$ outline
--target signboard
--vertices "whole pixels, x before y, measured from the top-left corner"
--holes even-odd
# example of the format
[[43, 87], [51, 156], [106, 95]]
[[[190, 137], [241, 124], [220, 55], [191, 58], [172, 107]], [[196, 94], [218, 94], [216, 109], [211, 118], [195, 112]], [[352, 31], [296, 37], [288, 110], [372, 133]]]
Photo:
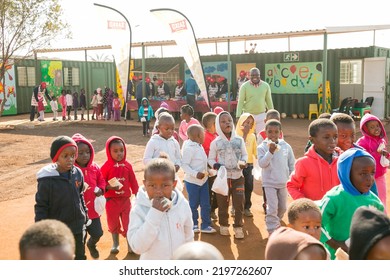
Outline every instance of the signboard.
[[299, 61], [299, 53], [295, 52], [291, 52], [287, 53], [284, 53], [284, 62]]
[[265, 81], [270, 85], [272, 93], [278, 93], [287, 94], [291, 93], [310, 94], [317, 94], [318, 88], [322, 82], [322, 62], [303, 62], [301, 63], [288, 63], [266, 64], [265, 67]]

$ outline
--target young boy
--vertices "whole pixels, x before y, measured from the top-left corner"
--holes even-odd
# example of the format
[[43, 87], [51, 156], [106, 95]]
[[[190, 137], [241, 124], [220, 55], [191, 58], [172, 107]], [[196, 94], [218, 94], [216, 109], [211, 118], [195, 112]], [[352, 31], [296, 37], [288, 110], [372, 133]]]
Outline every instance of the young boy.
[[382, 211], [385, 209], [379, 198], [370, 190], [375, 183], [375, 160], [370, 154], [363, 150], [352, 148], [341, 154], [337, 164], [337, 172], [341, 183], [330, 190], [323, 198], [320, 203], [320, 207], [322, 214], [322, 227], [324, 231], [321, 240], [328, 249], [331, 254], [331, 259], [335, 258], [335, 252], [340, 246], [345, 252], [349, 251], [346, 242], [349, 238], [350, 234], [350, 229], [352, 217], [357, 208], [361, 206], [372, 206]]
[[57, 98], [56, 96], [52, 96], [52, 100], [50, 102], [51, 109], [53, 112], [53, 121], [56, 121], [57, 120], [58, 112], [58, 107]]
[[[208, 112], [203, 115], [202, 120], [202, 124], [205, 129], [205, 134], [204, 141], [202, 145], [205, 151], [207, 158], [209, 154], [210, 146], [211, 142], [218, 136], [216, 132], [215, 123], [216, 118], [217, 114], [213, 112]], [[216, 174], [209, 174], [208, 181], [209, 188], [210, 204], [211, 207], [210, 212], [210, 216], [212, 220], [217, 220], [218, 218], [215, 212], [215, 210], [218, 208], [217, 203], [216, 196], [215, 192], [211, 190], [211, 188], [213, 184], [216, 177]], [[221, 110], [223, 111], [222, 107]]]
[[20, 260], [74, 260], [75, 244], [75, 239], [69, 227], [59, 220], [47, 219], [35, 223], [25, 230], [19, 241]]
[[[195, 124], [188, 126], [187, 132], [188, 140], [185, 140], [185, 145], [183, 145], [182, 156], [182, 167], [185, 174], [184, 179], [184, 183], [186, 188], [191, 209], [194, 226], [193, 229], [195, 233], [213, 233], [217, 231], [211, 227], [209, 188], [207, 178], [208, 171], [207, 164], [207, 157], [202, 145], [204, 141], [204, 130], [202, 126]], [[201, 227], [198, 226], [198, 210], [199, 206], [201, 213]]]
[[[111, 254], [117, 254], [119, 251], [119, 233], [125, 237], [128, 229], [129, 221], [129, 215], [131, 208], [131, 204], [130, 199], [133, 194], [136, 195], [138, 191], [139, 187], [131, 164], [127, 161], [126, 157], [127, 153], [125, 143], [123, 139], [116, 136], [111, 136], [106, 143], [106, 149], [107, 161], [102, 165], [101, 170], [104, 179], [109, 183], [106, 187], [105, 198], [106, 196], [106, 210], [108, 230], [112, 233], [113, 245], [111, 249]], [[127, 253], [131, 253], [130, 247]]]
[[294, 200], [300, 198], [305, 197], [314, 200], [321, 200], [325, 193], [333, 187], [339, 184], [339, 180], [337, 176], [337, 154], [335, 150], [337, 143], [337, 128], [335, 124], [328, 119], [317, 119], [309, 124], [309, 138], [312, 143], [312, 145], [303, 157], [299, 158], [295, 164], [295, 169], [287, 183], [287, 189]]
[[355, 144], [355, 138], [356, 134], [355, 129], [355, 122], [353, 118], [349, 115], [344, 113], [336, 113], [331, 116], [330, 120], [332, 121], [336, 124], [338, 132], [338, 141], [336, 149], [339, 153], [340, 154], [345, 151], [349, 149], [354, 147], [357, 148], [362, 148]]
[[81, 120], [85, 120], [84, 115], [86, 108], [87, 110], [86, 105], [86, 99], [85, 90], [83, 87], [80, 91], [80, 93], [79, 100], [80, 98], [79, 106], [81, 109]]
[[67, 136], [59, 136], [51, 143], [50, 156], [53, 163], [44, 167], [37, 172], [38, 188], [35, 198], [36, 203], [34, 207], [35, 213], [35, 222], [47, 219], [56, 219], [65, 223], [71, 230], [75, 239], [75, 260], [86, 260], [84, 239], [86, 226], [90, 224], [87, 214], [87, 209], [85, 204], [83, 191], [84, 181], [83, 175], [80, 169], [74, 165], [77, 154], [77, 145], [74, 140]]
[[266, 139], [258, 146], [257, 150], [259, 166], [262, 168], [262, 178], [263, 186], [267, 199], [266, 224], [267, 230], [269, 234], [272, 234], [275, 230], [281, 226], [280, 222], [287, 209], [287, 201], [288, 193], [286, 185], [290, 175], [294, 169], [295, 159], [293, 151], [290, 145], [282, 139], [279, 138], [282, 129], [280, 121], [274, 120], [269, 120], [265, 125], [266, 135]]
[[387, 165], [381, 162], [382, 157], [387, 160], [390, 156], [390, 154], [387, 150], [387, 145], [388, 141], [385, 128], [383, 124], [379, 118], [371, 114], [365, 114], [362, 118], [360, 124], [360, 129], [362, 136], [357, 140], [357, 144], [363, 148], [374, 157], [376, 163], [375, 180], [377, 187], [377, 191], [378, 195], [386, 210], [387, 203], [387, 199], [386, 174], [388, 167]]
[[289, 206], [287, 211], [288, 221], [288, 226], [295, 230], [299, 231], [304, 232], [312, 236], [318, 240], [320, 240], [321, 234], [322, 215], [319, 206], [313, 201], [309, 199], [305, 198], [301, 198], [291, 202]]
[[231, 193], [233, 199], [232, 204], [235, 210], [235, 214], [233, 227], [235, 239], [244, 239], [243, 224], [243, 218], [242, 218], [245, 200], [244, 191], [244, 180], [242, 170], [246, 167], [246, 163], [248, 158], [243, 138], [236, 135], [233, 120], [229, 112], [223, 111], [216, 116], [216, 129], [218, 136], [211, 144], [209, 153], [208, 164], [217, 170], [223, 165], [226, 167], [227, 172], [228, 184], [230, 187], [228, 197], [217, 193], [218, 213], [221, 235], [230, 235], [229, 231], [228, 216], [229, 198]]
[[145, 97], [143, 97], [141, 102], [141, 106], [139, 107], [138, 114], [143, 126], [143, 136], [146, 136], [150, 134], [150, 126], [149, 128], [150, 121], [153, 116], [153, 109], [151, 105], [149, 104], [149, 100]]
[[372, 207], [361, 206], [356, 210], [352, 218], [350, 236], [349, 259], [354, 260], [390, 260], [390, 219], [386, 214]]
[[[330, 119], [332, 115], [329, 113], [323, 113], [319, 115], [318, 119], [324, 118], [326, 119]], [[312, 144], [310, 140], [309, 139], [304, 149], [304, 153], [306, 153], [311, 146]], [[339, 113], [334, 113], [337, 114]]]
[[252, 115], [248, 113], [243, 113], [238, 120], [236, 130], [236, 134], [240, 136], [244, 139], [245, 143], [246, 150], [248, 155], [247, 167], [243, 168], [243, 174], [245, 181], [244, 186], [245, 190], [245, 194], [244, 215], [248, 217], [252, 217], [253, 215], [250, 209], [252, 205], [251, 199], [251, 195], [253, 191], [253, 186], [254, 180], [252, 172], [253, 168], [253, 163], [257, 158], [257, 146], [255, 133], [255, 121]]
[[155, 259], [160, 260], [167, 260], [171, 259], [174, 251], [183, 244], [194, 240], [193, 225], [191, 210], [188, 202], [180, 191], [176, 190], [175, 168], [172, 162], [163, 158], [154, 158], [146, 166], [144, 173], [143, 187], [141, 187], [136, 197], [134, 208], [131, 211], [129, 229], [127, 233], [127, 238], [131, 248], [134, 252], [140, 255], [141, 260]]
[[96, 247], [97, 242], [98, 242], [103, 234], [103, 231], [100, 218], [100, 214], [95, 210], [95, 199], [98, 197], [103, 195], [106, 186], [106, 182], [103, 177], [100, 168], [98, 164], [94, 162], [95, 151], [90, 141], [89, 141], [82, 135], [77, 133], [72, 136], [72, 138], [76, 143], [78, 147], [78, 154], [75, 165], [80, 168], [83, 173], [84, 179], [84, 197], [86, 205], [88, 209], [88, 217], [92, 222], [90, 226], [88, 226], [86, 230], [90, 237], [87, 243], [87, 247], [92, 257], [95, 259], [99, 259], [99, 252]]

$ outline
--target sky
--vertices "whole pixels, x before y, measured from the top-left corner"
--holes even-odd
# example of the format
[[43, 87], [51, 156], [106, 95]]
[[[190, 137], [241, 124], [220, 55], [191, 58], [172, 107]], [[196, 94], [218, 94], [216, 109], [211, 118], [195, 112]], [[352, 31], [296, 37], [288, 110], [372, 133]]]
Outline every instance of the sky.
[[[105, 35], [100, 28], [102, 21], [93, 3], [109, 6], [119, 11], [125, 15], [131, 25], [133, 42], [142, 42], [166, 40], [172, 40], [171, 36], [150, 11], [150, 9], [163, 8], [171, 8], [180, 11], [191, 21], [196, 37], [200, 38], [211, 37], [268, 33], [322, 29], [327, 27], [338, 26], [390, 25], [389, 9], [384, 9], [383, 1], [373, 0], [361, 4], [354, 0], [341, 0], [315, 1], [311, 0], [245, 1], [234, 2], [223, 0], [196, 1], [174, 0], [151, 0], [143, 1], [107, 0], [60, 0], [63, 8], [65, 18], [71, 26], [73, 40], [63, 40], [52, 43], [52, 47], [79, 47], [105, 45], [116, 39]], [[353, 47], [364, 47], [373, 45], [373, 32], [362, 32], [339, 35], [328, 35], [328, 48]], [[290, 50], [309, 49], [319, 49], [323, 47], [323, 36], [290, 39]], [[261, 52], [284, 51], [289, 47], [287, 39], [280, 40], [264, 40], [257, 42], [256, 51]], [[375, 45], [390, 48], [390, 30], [375, 31]], [[231, 53], [243, 53], [250, 48], [250, 40], [245, 45], [243, 41], [231, 49]], [[215, 54], [215, 47], [200, 46], [201, 55]], [[149, 48], [146, 56], [160, 56], [160, 50]], [[140, 58], [140, 50], [134, 50], [132, 57]], [[218, 51], [227, 53], [227, 46], [221, 45]], [[100, 8], [100, 12], [107, 10]], [[110, 53], [109, 49], [103, 52]]]

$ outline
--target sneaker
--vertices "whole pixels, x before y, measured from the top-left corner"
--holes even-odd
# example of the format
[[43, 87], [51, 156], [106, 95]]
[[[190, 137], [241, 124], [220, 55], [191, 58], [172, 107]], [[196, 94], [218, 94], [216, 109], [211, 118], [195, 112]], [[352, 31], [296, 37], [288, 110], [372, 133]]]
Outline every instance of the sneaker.
[[224, 226], [220, 226], [220, 234], [222, 235], [226, 235], [224, 236], [230, 235], [229, 228], [230, 227]]
[[235, 209], [233, 208], [231, 208], [231, 216], [234, 217], [235, 217]]
[[92, 258], [97, 259], [99, 258], [99, 252], [96, 248], [96, 244], [92, 244], [89, 242], [87, 242], [87, 247], [89, 250], [90, 254]]
[[217, 220], [218, 218], [215, 212], [211, 212], [210, 216], [212, 220]]
[[244, 211], [244, 215], [247, 217], [253, 217], [253, 215], [251, 211], [249, 210], [251, 209], [245, 209]]
[[199, 225], [195, 225], [194, 227], [193, 225], [193, 232], [195, 233], [199, 233], [200, 231], [199, 227], [197, 226]]
[[233, 228], [234, 232], [234, 237], [237, 239], [243, 239], [244, 237], [244, 233], [242, 227], [235, 227], [237, 228]]
[[208, 228], [202, 229], [201, 228], [201, 232], [204, 233], [214, 233], [217, 231], [215, 229], [210, 226], [206, 227]]

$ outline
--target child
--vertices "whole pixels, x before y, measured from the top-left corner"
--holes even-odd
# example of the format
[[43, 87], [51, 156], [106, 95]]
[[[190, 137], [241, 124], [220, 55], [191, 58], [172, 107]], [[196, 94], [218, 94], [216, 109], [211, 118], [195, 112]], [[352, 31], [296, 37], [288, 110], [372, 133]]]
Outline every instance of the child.
[[253, 167], [253, 163], [257, 158], [257, 148], [256, 137], [254, 132], [255, 126], [255, 121], [252, 115], [248, 113], [243, 113], [240, 117], [237, 124], [236, 130], [236, 134], [244, 138], [247, 155], [248, 153], [247, 167], [243, 169], [243, 174], [245, 181], [244, 187], [245, 189], [245, 196], [244, 215], [248, 217], [252, 217], [253, 215], [250, 209], [252, 205], [251, 199], [251, 195], [253, 191], [253, 177], [252, 173]]
[[[321, 119], [321, 118], [330, 119], [332, 115], [329, 113], [324, 113], [320, 114], [318, 118]], [[304, 149], [305, 154], [306, 153], [312, 144], [310, 140], [309, 139]]]
[[307, 234], [302, 232], [296, 231], [288, 227], [279, 227], [270, 237], [267, 243], [265, 251], [265, 259], [268, 260], [326, 260], [326, 252], [325, 248], [322, 243], [318, 240]]
[[77, 120], [78, 119], [78, 115], [79, 101], [78, 92], [74, 92], [73, 95], [73, 104], [74, 116], [74, 120]]
[[[188, 126], [187, 133], [189, 139], [185, 141], [185, 145], [183, 145], [182, 156], [182, 167], [185, 173], [184, 182], [188, 195], [188, 197], [192, 213], [193, 225], [194, 223], [193, 229], [194, 233], [216, 233], [215, 229], [211, 227], [209, 188], [207, 178], [208, 171], [207, 164], [207, 156], [202, 146], [204, 139], [204, 130], [202, 126], [195, 124]], [[198, 208], [200, 205], [201, 217], [201, 227], [198, 226]]]
[[44, 116], [45, 105], [44, 104], [44, 98], [43, 94], [39, 93], [38, 96], [38, 110], [39, 114], [38, 121], [45, 121]]
[[362, 148], [355, 144], [355, 138], [356, 134], [355, 129], [355, 122], [353, 118], [349, 115], [344, 113], [334, 113], [330, 119], [332, 121], [336, 124], [338, 132], [338, 141], [336, 149], [339, 153], [340, 154], [345, 151], [351, 148]]
[[[386, 132], [382, 123], [377, 117], [371, 114], [365, 114], [362, 118], [360, 124], [360, 130], [363, 136], [358, 139], [356, 144], [363, 148], [374, 157], [376, 163], [375, 180], [377, 187], [378, 196], [382, 202], [386, 210], [386, 191], [386, 176], [387, 166], [382, 165], [381, 161], [381, 157], [389, 158], [390, 155], [386, 148], [388, 142]], [[381, 148], [382, 145], [385, 148]]]
[[287, 211], [288, 221], [288, 227], [292, 228], [292, 229], [306, 233], [312, 236], [318, 240], [320, 240], [321, 234], [322, 215], [319, 206], [313, 201], [309, 199], [305, 198], [301, 198], [291, 202], [289, 206]]
[[175, 167], [169, 160], [161, 158], [156, 158], [147, 163], [144, 173], [143, 187], [141, 187], [136, 197], [135, 205], [131, 212], [129, 229], [127, 233], [127, 238], [131, 248], [134, 252], [140, 255], [140, 260], [154, 259], [161, 260], [165, 259], [168, 260], [172, 258], [173, 253], [180, 245], [194, 240], [193, 226], [191, 210], [188, 202], [180, 191], [176, 190]]
[[173, 117], [168, 113], [160, 113], [159, 116], [158, 124], [157, 128], [160, 134], [154, 134], [149, 140], [146, 146], [143, 159], [143, 163], [146, 165], [151, 159], [160, 157], [160, 153], [164, 153], [168, 155], [168, 159], [172, 161], [175, 166], [177, 172], [181, 165], [181, 156], [179, 143], [173, 138], [174, 124], [175, 123]]
[[[203, 115], [202, 120], [203, 127], [205, 128], [205, 134], [204, 141], [202, 145], [206, 154], [207, 158], [209, 154], [210, 146], [211, 142], [218, 136], [216, 132], [215, 123], [216, 118], [217, 114], [213, 112], [208, 112]], [[216, 220], [218, 219], [214, 211], [218, 208], [217, 203], [216, 196], [215, 192], [211, 190], [211, 188], [213, 184], [216, 177], [216, 173], [215, 175], [209, 174], [208, 180], [209, 190], [210, 204], [211, 208], [210, 211], [210, 215], [211, 219]]]
[[228, 216], [229, 198], [231, 193], [233, 199], [232, 204], [235, 210], [235, 214], [233, 227], [235, 239], [244, 239], [243, 225], [243, 221], [242, 217], [243, 213], [245, 200], [244, 191], [244, 180], [242, 171], [246, 166], [247, 158], [248, 158], [243, 138], [239, 136], [236, 136], [233, 120], [229, 112], [223, 111], [216, 116], [216, 129], [218, 136], [211, 142], [208, 162], [210, 166], [217, 170], [223, 165], [226, 166], [229, 189], [229, 195], [225, 196], [220, 194], [216, 194], [218, 205], [218, 213], [221, 235], [230, 235], [229, 231]]
[[390, 219], [386, 214], [372, 207], [361, 206], [356, 210], [352, 218], [350, 236], [349, 259], [354, 260], [390, 260]]
[[97, 104], [98, 108], [97, 113], [97, 120], [102, 120], [103, 118], [103, 111], [104, 103], [102, 90], [101, 88], [97, 88]]
[[[164, 101], [162, 104], [161, 102], [161, 107], [157, 109], [154, 115], [156, 120], [153, 127], [152, 131], [152, 135], [157, 134], [159, 134], [158, 126], [159, 122], [159, 118], [161, 114], [165, 112], [166, 113], [170, 114], [170, 111], [168, 110], [168, 106]], [[179, 144], [179, 136], [176, 130], [173, 131], [173, 136], [177, 141]]]
[[60, 104], [62, 108], [62, 120], [65, 121], [66, 119], [67, 106], [66, 97], [66, 92], [64, 89], [61, 91], [61, 95], [59, 100], [60, 102]]
[[113, 113], [114, 121], [120, 121], [121, 107], [121, 101], [120, 101], [118, 93], [116, 93], [114, 94], [113, 105]]
[[201, 241], [193, 241], [185, 243], [175, 250], [172, 257], [172, 260], [224, 260], [222, 253], [213, 245], [207, 242]]
[[80, 97], [79, 97], [80, 99], [79, 106], [81, 109], [81, 120], [85, 120], [84, 115], [86, 108], [86, 101], [85, 90], [83, 87], [80, 92]]
[[[111, 136], [106, 143], [106, 152], [107, 158], [106, 162], [102, 165], [101, 170], [104, 179], [109, 183], [106, 187], [105, 198], [106, 196], [106, 210], [108, 230], [112, 233], [113, 244], [110, 253], [115, 254], [119, 253], [119, 233], [125, 237], [126, 237], [129, 223], [129, 215], [131, 208], [131, 204], [130, 199], [133, 194], [136, 195], [138, 191], [139, 187], [131, 164], [127, 161], [126, 157], [127, 153], [125, 143], [123, 139], [116, 136]], [[129, 247], [128, 248], [128, 253], [132, 253]]]
[[358, 207], [371, 205], [382, 211], [385, 209], [379, 198], [374, 193], [370, 191], [371, 187], [375, 184], [374, 176], [375, 172], [375, 160], [370, 154], [363, 150], [352, 148], [341, 154], [337, 164], [337, 171], [341, 184], [329, 190], [320, 202], [320, 207], [322, 214], [322, 227], [324, 231], [321, 240], [328, 249], [331, 254], [331, 259], [335, 258], [335, 252], [339, 247], [348, 253], [348, 247], [345, 242], [349, 239], [352, 216]]
[[183, 142], [188, 139], [187, 133], [187, 129], [190, 125], [195, 124], [196, 124], [200, 125], [199, 121], [193, 117], [194, 115], [194, 109], [188, 104], [186, 104], [181, 106], [180, 113], [181, 122], [179, 128], [179, 136], [182, 142]]
[[258, 146], [257, 150], [259, 166], [262, 168], [262, 178], [263, 186], [267, 199], [266, 224], [269, 235], [281, 226], [280, 222], [287, 209], [287, 199], [288, 193], [286, 185], [290, 175], [294, 169], [295, 159], [293, 151], [290, 145], [282, 139], [279, 138], [282, 129], [280, 121], [275, 120], [269, 120], [265, 125], [266, 135], [266, 139]]
[[35, 222], [46, 219], [56, 219], [65, 223], [71, 230], [75, 239], [75, 260], [86, 260], [84, 239], [85, 233], [85, 227], [90, 224], [87, 214], [87, 209], [85, 204], [83, 191], [84, 181], [83, 175], [80, 169], [73, 165], [77, 156], [77, 146], [73, 139], [67, 136], [59, 136], [51, 143], [50, 156], [53, 163], [41, 168], [37, 174], [38, 188], [35, 198]]
[[[265, 120], [264, 118], [264, 123], [268, 122], [267, 121], [272, 119], [277, 120], [280, 122], [281, 120], [279, 111], [278, 111], [275, 109], [271, 109], [266, 112]], [[260, 145], [266, 138], [266, 134], [265, 129], [264, 129], [260, 131], [257, 136], [257, 144]], [[281, 130], [281, 133], [279, 137], [281, 139], [283, 139], [283, 133]]]
[[68, 120], [71, 120], [70, 114], [72, 109], [73, 103], [73, 97], [70, 90], [67, 90], [66, 95], [66, 104]]
[[97, 94], [98, 96], [97, 90], [94, 90], [94, 91], [90, 105], [91, 103], [93, 110], [92, 116], [92, 120], [95, 120], [95, 116], [96, 114], [96, 119], [98, 119], [98, 101]]
[[47, 219], [35, 223], [25, 230], [19, 241], [20, 260], [74, 260], [75, 244], [75, 239], [69, 227], [59, 220]]
[[51, 109], [53, 112], [53, 121], [57, 121], [58, 111], [58, 105], [56, 96], [52, 96], [52, 100], [50, 102]]
[[153, 116], [153, 109], [151, 105], [149, 104], [149, 100], [145, 97], [143, 97], [141, 102], [141, 106], [139, 107], [138, 114], [143, 126], [143, 136], [148, 136], [150, 133], [150, 126], [149, 128], [150, 121]]
[[91, 225], [87, 227], [87, 233], [89, 233], [90, 237], [87, 243], [87, 248], [89, 249], [91, 256], [95, 259], [99, 259], [99, 252], [96, 248], [97, 243], [103, 234], [103, 231], [101, 223], [100, 216], [95, 209], [94, 203], [96, 198], [103, 195], [106, 184], [99, 167], [94, 161], [95, 152], [91, 142], [86, 139], [83, 135], [77, 133], [72, 136], [72, 138], [76, 143], [78, 147], [78, 156], [76, 160], [75, 165], [80, 168], [83, 173], [85, 190], [84, 191], [84, 197], [86, 205], [88, 209], [88, 218], [92, 221]]
[[321, 200], [325, 193], [333, 187], [339, 184], [339, 180], [337, 176], [337, 155], [335, 151], [337, 143], [337, 128], [335, 124], [328, 119], [316, 119], [309, 124], [309, 138], [312, 143], [312, 145], [303, 157], [299, 158], [295, 164], [295, 170], [291, 175], [287, 183], [287, 189], [294, 200], [300, 198], [305, 197], [314, 200]]

